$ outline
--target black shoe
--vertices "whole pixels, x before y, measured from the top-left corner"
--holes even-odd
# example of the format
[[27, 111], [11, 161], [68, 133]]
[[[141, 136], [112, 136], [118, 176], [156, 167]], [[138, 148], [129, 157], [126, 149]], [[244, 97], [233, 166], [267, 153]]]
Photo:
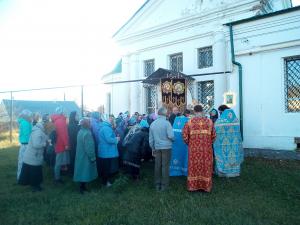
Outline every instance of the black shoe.
[[58, 180], [54, 180], [54, 183], [57, 184], [64, 184], [64, 181], [60, 179], [56, 179]]
[[163, 191], [164, 191], [168, 190], [168, 186], [162, 185], [161, 186], [160, 190]]
[[39, 192], [43, 190], [40, 186], [33, 186], [32, 188], [32, 192]]
[[80, 187], [79, 193], [83, 195], [84, 194], [84, 190], [81, 188]]

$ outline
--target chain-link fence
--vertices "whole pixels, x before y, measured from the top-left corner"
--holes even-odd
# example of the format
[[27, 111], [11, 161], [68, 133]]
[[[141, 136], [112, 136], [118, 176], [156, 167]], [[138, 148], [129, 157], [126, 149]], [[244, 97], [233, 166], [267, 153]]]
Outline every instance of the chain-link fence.
[[7, 91], [0, 91], [0, 141], [7, 138], [7, 132], [10, 139], [14, 138], [13, 132], [18, 130], [18, 122], [17, 124], [18, 117], [22, 110], [26, 109], [30, 111], [34, 114], [37, 114], [41, 116], [44, 114], [54, 114], [57, 107], [62, 107], [66, 116], [68, 117], [71, 111], [77, 111], [80, 116], [83, 116], [92, 111], [101, 111], [103, 112], [106, 106], [104, 105], [105, 101], [106, 86], [102, 84], [97, 85], [79, 85], [59, 87], [42, 88]]

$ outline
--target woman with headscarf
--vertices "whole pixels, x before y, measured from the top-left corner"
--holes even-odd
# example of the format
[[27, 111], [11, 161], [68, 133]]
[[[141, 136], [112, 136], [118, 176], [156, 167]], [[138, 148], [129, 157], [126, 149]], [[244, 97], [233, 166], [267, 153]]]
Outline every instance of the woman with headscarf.
[[209, 112], [210, 118], [213, 122], [214, 124], [218, 118], [218, 111], [215, 109], [213, 109]]
[[215, 162], [215, 170], [218, 176], [235, 177], [240, 175], [240, 166], [243, 161], [244, 157], [241, 135], [240, 130], [240, 124], [238, 119], [232, 109], [225, 109], [218, 120], [216, 121], [215, 126], [217, 136], [213, 146], [214, 146]]
[[49, 114], [45, 114], [42, 116], [42, 120], [44, 125], [45, 132], [48, 137], [47, 143], [44, 154], [44, 158], [46, 163], [52, 168], [54, 167], [55, 163], [55, 150], [56, 136], [56, 132], [55, 127], [52, 121], [50, 121]]
[[27, 148], [24, 154], [23, 164], [19, 180], [19, 184], [24, 185], [30, 185], [33, 191], [41, 191], [42, 189], [40, 186], [43, 180], [42, 166], [43, 160], [44, 147], [46, 146], [47, 136], [44, 131], [44, 127], [42, 123], [37, 123], [32, 130]]
[[31, 124], [32, 118], [32, 112], [28, 110], [24, 109], [20, 114], [18, 119], [19, 129], [19, 139], [20, 147], [18, 157], [17, 179], [18, 180], [19, 180], [20, 174], [22, 169], [24, 153], [25, 153], [29, 140], [32, 129], [32, 122]]
[[[136, 131], [126, 139], [125, 146], [125, 151], [123, 161], [124, 165], [126, 165], [126, 171], [131, 175], [134, 180], [138, 180], [140, 177], [140, 171], [141, 161], [150, 151], [150, 155], [152, 152], [149, 146], [149, 126], [147, 122], [142, 120], [139, 125], [139, 128], [134, 130]], [[129, 132], [128, 136], [131, 133]]]
[[62, 166], [66, 167], [65, 166], [70, 164], [69, 143], [68, 130], [67, 125], [66, 118], [64, 115], [64, 111], [62, 107], [57, 107], [56, 110], [56, 114], [52, 115], [51, 119], [55, 126], [56, 130], [56, 136], [57, 138], [55, 146], [56, 159], [55, 162], [54, 173], [55, 183], [64, 183], [61, 179], [61, 170]]
[[73, 180], [76, 182], [80, 182], [80, 193], [82, 194], [87, 190], [86, 183], [96, 179], [97, 178], [97, 174], [96, 157], [94, 149], [95, 149], [94, 144], [95, 144], [92, 135], [90, 128], [90, 120], [87, 118], [83, 118], [85, 119], [80, 120], [80, 125], [81, 127], [78, 133], [77, 140], [76, 154], [75, 161], [74, 175]]
[[35, 112], [33, 115], [32, 125], [35, 126], [40, 120], [41, 114], [39, 112]]
[[68, 128], [69, 141], [70, 159], [70, 172], [72, 176], [74, 172], [74, 167], [76, 151], [77, 139], [77, 135], [80, 128], [78, 124], [78, 115], [76, 111], [72, 111], [70, 114]]
[[96, 150], [99, 143], [99, 139], [98, 135], [100, 126], [101, 119], [100, 118], [100, 113], [96, 111], [94, 112], [92, 112], [91, 115], [90, 121], [91, 125], [91, 129], [92, 133], [95, 143], [95, 144]]
[[98, 155], [98, 162], [100, 174], [102, 178], [102, 183], [108, 187], [111, 186], [113, 175], [117, 173], [119, 168], [119, 155], [117, 147], [117, 144], [120, 138], [116, 137], [115, 133], [112, 128], [111, 122], [108, 116], [103, 114], [102, 117], [102, 122], [100, 126], [99, 133], [98, 138], [99, 136]]

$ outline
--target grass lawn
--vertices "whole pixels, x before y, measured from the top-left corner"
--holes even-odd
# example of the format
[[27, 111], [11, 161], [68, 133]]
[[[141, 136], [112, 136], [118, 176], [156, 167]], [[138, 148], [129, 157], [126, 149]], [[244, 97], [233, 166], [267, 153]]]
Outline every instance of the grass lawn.
[[229, 179], [214, 177], [213, 182], [213, 190], [210, 194], [200, 192], [192, 193], [186, 192], [185, 177], [171, 178], [170, 190], [163, 192], [156, 192], [153, 187], [153, 163], [145, 163], [142, 172], [142, 180], [136, 184], [122, 175], [111, 188], [100, 187], [98, 180], [88, 186], [91, 192], [81, 196], [78, 191], [78, 185], [69, 178], [65, 176], [66, 184], [59, 186], [54, 186], [52, 179], [52, 174], [49, 168], [44, 167], [44, 191], [37, 193], [32, 193], [30, 188], [21, 186], [15, 184], [17, 157], [18, 147], [0, 148], [0, 225], [37, 225], [52, 224], [63, 225], [67, 224], [74, 225], [92, 225], [96, 224], [111, 225], [139, 225], [146, 224], [157, 225], [162, 224], [166, 225], [215, 224], [237, 224], [241, 225], [252, 224], [288, 224], [292, 225], [300, 224], [300, 161], [275, 161], [259, 159], [247, 159], [242, 166], [242, 177]]

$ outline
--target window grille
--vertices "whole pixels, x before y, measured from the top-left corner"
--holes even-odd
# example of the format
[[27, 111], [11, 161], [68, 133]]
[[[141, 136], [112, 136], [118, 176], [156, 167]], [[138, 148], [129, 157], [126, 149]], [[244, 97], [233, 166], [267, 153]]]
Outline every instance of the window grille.
[[211, 46], [209, 47], [199, 48], [198, 51], [198, 68], [205, 68], [213, 66], [213, 59], [212, 48]]
[[145, 60], [144, 63], [144, 76], [147, 77], [151, 75], [154, 71], [155, 65], [155, 63], [154, 59], [150, 59], [152, 60]]
[[155, 112], [156, 100], [156, 87], [154, 86], [149, 86], [151, 87], [146, 87], [146, 108], [147, 114], [150, 114]]
[[206, 112], [210, 110], [214, 105], [214, 82], [215, 81], [212, 80], [208, 81], [198, 82], [198, 102], [203, 105], [203, 108]]
[[300, 112], [300, 56], [293, 56], [295, 57], [290, 57], [285, 59], [285, 108], [286, 112]]
[[182, 72], [183, 70], [183, 57], [182, 53], [178, 53], [178, 54], [171, 55], [170, 58], [170, 70], [172, 70], [178, 72]]

